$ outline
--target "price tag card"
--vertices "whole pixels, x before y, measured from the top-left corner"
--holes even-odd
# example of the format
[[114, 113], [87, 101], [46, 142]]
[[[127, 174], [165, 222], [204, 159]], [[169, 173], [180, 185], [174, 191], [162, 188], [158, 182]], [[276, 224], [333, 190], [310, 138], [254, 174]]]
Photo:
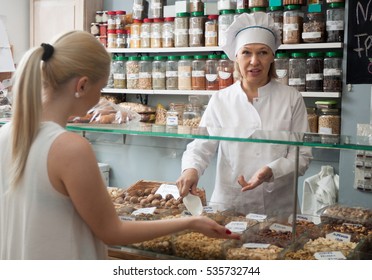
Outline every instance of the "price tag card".
[[136, 219], [134, 217], [128, 216], [119, 216], [119, 219], [123, 221], [133, 221]]
[[242, 247], [250, 249], [267, 249], [270, 245], [271, 244], [261, 243], [246, 243], [242, 245]]
[[154, 214], [154, 212], [156, 208], [157, 207], [150, 207], [146, 208], [141, 208], [132, 212], [132, 215], [136, 215], [135, 216], [137, 215], [144, 214]]
[[347, 258], [341, 253], [343, 252], [337, 251], [332, 251], [330, 252], [318, 252], [314, 254], [314, 257], [318, 260], [343, 260]]
[[241, 222], [235, 221], [237, 222], [231, 221], [233, 222], [228, 223], [225, 227], [229, 229], [231, 231], [237, 233], [241, 233], [245, 230], [247, 229], [248, 223], [246, 222]]
[[329, 239], [342, 242], [350, 242], [351, 240], [351, 235], [339, 232], [333, 232], [326, 235], [326, 238]]
[[203, 209], [204, 212], [207, 213], [215, 213], [217, 212], [217, 208], [213, 206], [204, 206]]
[[273, 224], [269, 227], [271, 231], [272, 230], [282, 232], [292, 232], [292, 227], [276, 223]]
[[343, 225], [353, 227], [360, 228], [364, 226], [361, 224], [346, 223], [341, 224]]
[[263, 222], [267, 217], [267, 215], [263, 215], [259, 214], [250, 213], [246, 215], [246, 218], [249, 219], [256, 220], [260, 222]]
[[160, 194], [163, 198], [165, 198], [167, 194], [172, 194], [175, 199], [177, 200], [180, 196], [179, 191], [176, 185], [165, 184], [161, 184], [156, 192], [156, 194]]

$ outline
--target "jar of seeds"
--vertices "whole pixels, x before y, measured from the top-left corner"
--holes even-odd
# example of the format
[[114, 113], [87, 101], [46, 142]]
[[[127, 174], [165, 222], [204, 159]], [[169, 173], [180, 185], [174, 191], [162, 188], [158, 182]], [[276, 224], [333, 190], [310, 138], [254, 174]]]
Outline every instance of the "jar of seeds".
[[139, 85], [139, 89], [150, 90], [152, 89], [152, 57], [148, 56], [142, 56], [140, 61], [139, 64], [139, 79], [138, 81]]
[[301, 5], [289, 5], [285, 7], [285, 10], [283, 14], [283, 43], [286, 44], [297, 44], [301, 43], [301, 37], [303, 25], [303, 20], [304, 14], [301, 9]]
[[139, 89], [139, 65], [140, 57], [133, 56], [129, 56], [126, 65], [126, 70], [127, 84], [127, 88], [130, 89]]
[[339, 52], [326, 52], [324, 60], [324, 67], [323, 74], [324, 78], [323, 83], [323, 90], [326, 92], [341, 92], [342, 90], [342, 52], [338, 51]]

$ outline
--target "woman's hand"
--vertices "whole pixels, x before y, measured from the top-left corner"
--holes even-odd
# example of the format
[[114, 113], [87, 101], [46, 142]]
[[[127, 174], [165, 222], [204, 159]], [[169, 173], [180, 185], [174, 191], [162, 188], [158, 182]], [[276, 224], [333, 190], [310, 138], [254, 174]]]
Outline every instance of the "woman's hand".
[[197, 195], [196, 188], [197, 188], [197, 184], [199, 179], [197, 170], [193, 168], [191, 168], [184, 170], [184, 171], [178, 179], [177, 178], [176, 184], [179, 190], [180, 194], [181, 197], [185, 197], [190, 191], [191, 193], [192, 194]]
[[240, 235], [233, 233], [228, 229], [225, 227], [220, 225], [216, 222], [209, 218], [202, 216], [196, 216], [196, 217], [189, 218], [193, 220], [191, 224], [191, 229], [192, 229], [212, 238], [234, 239], [240, 240]]
[[265, 166], [260, 169], [250, 178], [248, 182], [246, 181], [245, 180], [244, 176], [239, 176], [238, 181], [238, 182], [242, 187], [242, 191], [245, 191], [250, 190], [255, 188], [264, 182], [269, 182], [273, 175], [272, 169], [267, 166]]

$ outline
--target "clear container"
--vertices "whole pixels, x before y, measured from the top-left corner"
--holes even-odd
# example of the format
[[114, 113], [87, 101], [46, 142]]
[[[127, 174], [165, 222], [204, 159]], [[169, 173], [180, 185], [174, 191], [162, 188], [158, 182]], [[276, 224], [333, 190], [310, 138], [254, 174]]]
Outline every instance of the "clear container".
[[219, 46], [223, 46], [225, 44], [226, 40], [226, 36], [224, 36], [224, 32], [232, 23], [234, 19], [234, 10], [221, 10], [220, 13], [218, 20], [218, 44]]
[[283, 39], [283, 19], [284, 7], [282, 6], [269, 6], [269, 8], [267, 14], [269, 14], [274, 20], [274, 25], [279, 29], [281, 36], [281, 43]]
[[236, 8], [237, 10], [242, 9], [247, 9], [249, 6], [249, 1], [247, 0], [236, 0]]
[[144, 20], [143, 18], [143, 22], [141, 26], [140, 32], [141, 44], [140, 42], [141, 48], [150, 48], [151, 44], [150, 43], [151, 25], [151, 24], [153, 20], [148, 18], [145, 18]]
[[166, 61], [167, 57], [165, 56], [155, 56], [153, 61], [152, 64], [152, 88], [155, 90], [161, 90], [166, 89]]
[[325, 21], [324, 14], [321, 12], [308, 12], [305, 17], [304, 19], [302, 36], [303, 42], [308, 43], [320, 43], [325, 41]]
[[143, 56], [140, 58], [139, 67], [139, 74], [138, 87], [139, 89], [150, 90], [152, 89], [152, 57], [148, 56]]
[[285, 7], [285, 10], [283, 14], [283, 43], [286, 44], [297, 44], [301, 43], [301, 37], [303, 25], [303, 20], [304, 14], [301, 9], [301, 5], [289, 5]]
[[269, 3], [268, 2], [270, 1], [266, 0], [249, 0], [249, 8], [260, 7], [268, 7]]
[[108, 79], [106, 86], [108, 88], [114, 88], [114, 79], [113, 74], [114, 76], [114, 65], [116, 61], [116, 57], [117, 56], [113, 55], [111, 60], [110, 67], [110, 71]]
[[308, 52], [308, 57], [306, 61], [306, 80], [305, 78], [306, 91], [319, 92], [323, 91], [323, 77], [324, 63], [323, 65], [324, 54], [321, 52]]
[[102, 11], [102, 22], [107, 24], [108, 22], [108, 11]]
[[175, 42], [174, 40], [175, 47], [188, 47], [189, 45], [189, 20], [190, 14], [188, 13], [177, 13], [176, 16], [174, 23], [175, 25], [175, 33], [174, 31], [175, 38]]
[[192, 90], [205, 90], [206, 88], [206, 84], [205, 71], [207, 55], [195, 55], [193, 60], [192, 63]]
[[99, 24], [104, 22], [102, 20], [103, 11], [96, 11], [95, 16], [95, 22]]
[[174, 47], [174, 17], [166, 17], [164, 20], [162, 31], [162, 47], [165, 48], [170, 48]]
[[145, 5], [146, 0], [134, 0], [133, 2], [132, 17], [133, 19], [142, 20], [144, 19], [144, 13]]
[[288, 84], [289, 75], [288, 77], [289, 71], [289, 53], [283, 52], [277, 52], [274, 59], [275, 67], [277, 76], [278, 76], [276, 80], [281, 83], [285, 85], [289, 85]]
[[200, 107], [197, 106], [192, 104], [186, 104], [185, 107], [183, 114], [183, 126], [192, 127], [198, 127], [201, 119], [201, 116]]
[[189, 46], [192, 47], [199, 47], [204, 46], [204, 36], [205, 20], [204, 13], [202, 12], [192, 12], [190, 17], [189, 20]]
[[307, 108], [307, 115], [309, 127], [310, 132], [313, 133], [318, 133], [318, 117], [317, 113], [316, 108]]
[[140, 57], [133, 56], [129, 56], [126, 64], [126, 68], [127, 88], [129, 89], [139, 89], [139, 65]]
[[116, 30], [108, 30], [107, 33], [107, 47], [110, 48], [116, 48], [116, 44], [117, 38]]
[[169, 90], [177, 90], [178, 88], [178, 61], [179, 57], [177, 56], [168, 56], [168, 58], [166, 62], [166, 89]]
[[171, 133], [173, 132], [177, 132], [177, 129], [176, 131], [170, 130], [168, 129], [176, 128], [178, 128], [177, 127], [179, 123], [179, 113], [176, 109], [174, 104], [172, 102], [169, 106], [169, 110], [167, 111], [166, 122], [166, 131]]
[[306, 78], [306, 61], [307, 55], [306, 53], [294, 52], [295, 53], [291, 53], [291, 56], [289, 60], [289, 66], [288, 85], [293, 87], [297, 89], [298, 91], [303, 92], [306, 90], [305, 82]]
[[192, 67], [191, 65], [193, 57], [191, 56], [181, 56], [179, 61], [178, 64], [178, 89], [181, 90], [190, 90], [192, 89], [191, 85], [191, 81]]
[[130, 26], [130, 48], [140, 48], [141, 46], [141, 37], [140, 39], [141, 26], [143, 22], [142, 20], [133, 20], [133, 22]]
[[131, 38], [130, 29], [125, 29], [127, 30], [124, 30], [125, 37], [126, 39], [125, 44], [125, 48], [130, 48], [130, 42]]
[[334, 134], [339, 135], [340, 133], [341, 118], [340, 114], [340, 110], [337, 108], [333, 109], [324, 108], [320, 109], [319, 108], [318, 125], [318, 133], [323, 134]]
[[163, 19], [159, 18], [154, 18], [153, 22], [151, 24], [151, 31], [150, 38], [151, 44], [150, 42], [151, 48], [161, 48], [162, 46], [162, 33]]
[[324, 60], [324, 68], [323, 73], [324, 77], [323, 84], [323, 90], [326, 92], [341, 92], [342, 90], [342, 52], [326, 52]]
[[189, 9], [191, 13], [194, 12], [204, 12], [204, 5], [202, 0], [190, 0], [189, 7]]
[[234, 80], [233, 78], [234, 68], [234, 62], [230, 60], [226, 54], [222, 54], [220, 59], [218, 62], [218, 69], [217, 67], [218, 75], [219, 89], [223, 89], [233, 84]]
[[124, 56], [118, 55], [119, 56], [115, 56], [113, 62], [112, 66], [113, 78], [113, 87], [119, 89], [125, 89], [126, 87], [126, 59]]
[[125, 48], [126, 46], [126, 39], [127, 41], [126, 37], [125, 30], [119, 29], [117, 30], [116, 31], [117, 36], [116, 43], [116, 48]]
[[205, 30], [204, 34], [205, 38], [205, 46], [218, 46], [218, 15], [208, 15], [208, 17], [205, 23]]
[[206, 90], [219, 90], [218, 73], [218, 62], [221, 57], [220, 55], [209, 54], [207, 59], [206, 62], [205, 70], [206, 86]]
[[107, 30], [116, 30], [116, 12], [114, 11], [108, 11], [107, 14], [108, 18], [107, 19]]
[[150, 0], [149, 5], [149, 18], [154, 18], [152, 19], [159, 18], [163, 18], [163, 0]]
[[326, 24], [327, 42], [343, 42], [344, 40], [344, 26], [345, 8], [345, 4], [343, 3], [331, 3], [327, 9], [326, 12]]
[[100, 23], [91, 23], [90, 32], [93, 36], [98, 36], [100, 35], [99, 24]]
[[230, 0], [218, 0], [217, 3], [217, 7], [219, 11], [223, 10], [236, 9], [236, 1]]
[[103, 23], [99, 24], [99, 30], [100, 36], [107, 36], [107, 23]]
[[117, 31], [118, 29], [120, 30], [124, 30], [124, 28], [126, 24], [126, 11], [124, 11], [118, 10], [120, 11], [116, 11], [116, 13], [115, 22]]

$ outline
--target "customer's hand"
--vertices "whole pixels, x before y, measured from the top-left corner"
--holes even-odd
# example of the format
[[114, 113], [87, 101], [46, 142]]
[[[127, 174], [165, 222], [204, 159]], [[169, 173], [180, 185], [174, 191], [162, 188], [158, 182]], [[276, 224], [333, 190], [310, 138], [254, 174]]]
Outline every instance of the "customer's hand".
[[188, 169], [184, 170], [180, 177], [177, 179], [176, 184], [179, 190], [180, 194], [181, 197], [185, 197], [190, 191], [191, 193], [192, 194], [197, 195], [196, 188], [197, 188], [197, 184], [199, 179], [197, 170], [193, 168]]
[[260, 185], [264, 182], [269, 182], [273, 175], [272, 169], [267, 166], [265, 166], [260, 169], [250, 178], [248, 182], [245, 180], [244, 176], [239, 176], [238, 181], [238, 182], [242, 187], [242, 191], [245, 191], [253, 189]]
[[216, 238], [232, 239], [236, 239], [238, 240], [240, 239], [240, 235], [233, 233], [228, 229], [225, 227], [218, 224], [218, 223], [211, 219], [204, 216], [196, 216], [191, 218], [189, 218], [193, 220], [191, 226], [191, 228], [209, 237]]

